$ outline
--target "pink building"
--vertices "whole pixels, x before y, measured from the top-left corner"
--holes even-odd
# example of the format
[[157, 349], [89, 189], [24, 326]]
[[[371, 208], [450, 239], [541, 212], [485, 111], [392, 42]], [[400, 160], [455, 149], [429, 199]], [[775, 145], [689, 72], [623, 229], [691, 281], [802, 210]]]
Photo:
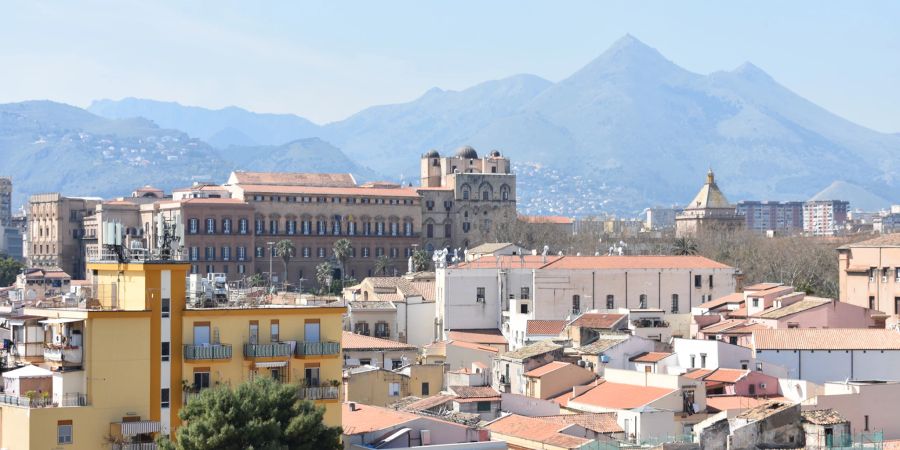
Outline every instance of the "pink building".
[[762, 397], [775, 396], [779, 394], [778, 378], [758, 371], [724, 368], [716, 369], [698, 369], [687, 372], [682, 376], [706, 382], [707, 395], [720, 395], [750, 397]]

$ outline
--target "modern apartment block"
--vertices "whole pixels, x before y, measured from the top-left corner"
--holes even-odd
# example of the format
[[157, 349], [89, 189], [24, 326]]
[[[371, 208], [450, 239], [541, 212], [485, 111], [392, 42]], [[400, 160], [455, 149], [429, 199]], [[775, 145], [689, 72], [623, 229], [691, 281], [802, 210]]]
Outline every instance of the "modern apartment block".
[[5, 177], [0, 177], [0, 226], [10, 225], [12, 214], [12, 195], [13, 187], [12, 178], [3, 176]]
[[94, 214], [96, 206], [102, 201], [98, 198], [66, 197], [58, 193], [34, 194], [29, 199], [27, 242], [28, 264], [33, 267], [58, 267], [77, 279], [83, 279], [85, 275], [85, 256], [81, 240], [84, 235], [83, 219]]
[[894, 315], [900, 314], [900, 234], [886, 234], [870, 240], [844, 245], [838, 249], [839, 259], [839, 277], [840, 301]]
[[768, 201], [742, 201], [737, 204], [737, 214], [743, 217], [745, 229], [762, 232], [771, 231], [790, 233], [795, 233], [803, 231], [803, 216], [804, 203], [797, 201], [790, 202]]
[[849, 208], [849, 202], [838, 200], [811, 200], [804, 203], [803, 208], [803, 233], [810, 236], [834, 236], [841, 233], [844, 225], [847, 221]]
[[486, 242], [492, 242], [499, 223], [516, 220], [516, 176], [512, 173], [510, 160], [495, 150], [485, 157], [479, 157], [475, 149], [465, 145], [452, 156], [442, 157], [435, 149], [425, 153], [421, 159], [421, 185], [418, 189], [422, 202], [423, 246], [428, 251], [444, 248], [462, 249]]
[[340, 388], [342, 360], [340, 350], [342, 306], [299, 306], [279, 303], [276, 299], [244, 304], [236, 297], [226, 306], [201, 307], [185, 300], [185, 281], [190, 265], [185, 262], [146, 260], [121, 264], [115, 261], [92, 262], [88, 268], [92, 273], [92, 283], [75, 302], [19, 305], [24, 316], [37, 319], [43, 355], [29, 358], [34, 365], [24, 366], [31, 383], [42, 383], [41, 396], [23, 389], [0, 396], [0, 447], [12, 449], [45, 448], [98, 449], [109, 446], [113, 449], [152, 448], [156, 435], [174, 433], [180, 424], [177, 412], [191, 396], [214, 386], [233, 386], [256, 377], [269, 377], [296, 385], [300, 397], [326, 407], [325, 422], [333, 427], [341, 423]]

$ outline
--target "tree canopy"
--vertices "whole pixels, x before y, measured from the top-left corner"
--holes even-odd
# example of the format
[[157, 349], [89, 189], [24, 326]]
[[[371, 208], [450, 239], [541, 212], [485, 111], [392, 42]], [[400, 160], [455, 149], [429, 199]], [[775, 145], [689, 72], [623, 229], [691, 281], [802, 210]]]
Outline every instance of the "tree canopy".
[[174, 442], [166, 441], [161, 442], [161, 448], [183, 450], [232, 449], [279, 450], [286, 449], [299, 450], [340, 449], [341, 427], [328, 427], [322, 423], [325, 408], [317, 407], [311, 402], [299, 400], [296, 386], [277, 382], [269, 378], [261, 377], [233, 388], [224, 386], [204, 390], [197, 396], [192, 398], [178, 414], [184, 424], [178, 429]]
[[12, 285], [15, 281], [17, 275], [21, 272], [24, 267], [21, 263], [9, 257], [4, 257], [0, 254], [0, 287], [4, 287]]

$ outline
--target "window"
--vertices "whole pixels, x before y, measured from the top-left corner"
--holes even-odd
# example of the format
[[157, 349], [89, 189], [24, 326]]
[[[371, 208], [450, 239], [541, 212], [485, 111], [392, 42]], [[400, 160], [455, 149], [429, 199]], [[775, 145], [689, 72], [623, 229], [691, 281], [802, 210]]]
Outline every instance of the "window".
[[706, 366], [706, 362], [707, 354], [703, 353], [700, 354], [701, 360], [701, 368], [705, 368]]
[[678, 313], [679, 311], [679, 298], [678, 294], [672, 294], [672, 298], [671, 311], [673, 313]]
[[869, 417], [868, 415], [864, 415], [864, 431], [869, 431]]
[[400, 395], [400, 383], [394, 382], [390, 382], [392, 383], [389, 383], [388, 395], [391, 397], [396, 397]]
[[757, 362], [756, 365], [756, 371], [757, 371], [761, 372], [763, 366], [761, 362]]
[[245, 272], [245, 265], [243, 264], [239, 264], [238, 267], [238, 273], [240, 274], [244, 274]]
[[315, 387], [319, 386], [320, 382], [320, 368], [311, 366], [304, 368], [305, 384], [306, 386]]
[[486, 190], [482, 192], [482, 199], [483, 201], [487, 201], [490, 200], [490, 192]]
[[206, 234], [214, 234], [216, 230], [216, 224], [215, 219], [211, 218], [207, 218], [206, 221]]
[[450, 223], [446, 223], [445, 225], [444, 223], [444, 237], [446, 238], [450, 238], [452, 233], [452, 227]]
[[872, 310], [876, 309], [875, 301], [875, 297], [873, 296], [869, 296], [868, 301], [869, 305], [869, 309], [873, 309]]
[[368, 323], [363, 321], [364, 322], [357, 322], [355, 325], [355, 333], [358, 334], [368, 336], [370, 335], [369, 327]]
[[462, 193], [464, 201], [469, 199], [469, 190], [467, 189], [463, 189]]
[[489, 401], [481, 401], [477, 402], [477, 411], [480, 412], [490, 412], [491, 410], [491, 402]]
[[257, 246], [255, 252], [255, 256], [256, 258], [260, 258], [264, 257], [264, 252], [263, 247]]
[[614, 295], [607, 295], [606, 298], [606, 309], [614, 309], [615, 306]]
[[222, 219], [222, 230], [223, 234], [231, 234], [231, 219]]
[[264, 224], [262, 219], [255, 219], [255, 234], [260, 235], [264, 233]]
[[279, 234], [278, 233], [278, 226], [279, 224], [277, 220], [270, 220], [269, 225], [270, 234], [275, 235]]
[[756, 395], [756, 386], [755, 384], [751, 384], [748, 386], [749, 390], [749, 394], [752, 396]]
[[302, 257], [305, 258], [309, 258], [311, 255], [311, 248], [309, 247], [303, 247], [302, 250]]
[[578, 294], [572, 296], [572, 313], [578, 315], [576, 314], [580, 314], [580, 295], [576, 295]]
[[258, 321], [253, 320], [249, 324], [249, 338], [248, 340], [250, 345], [255, 345], [259, 343], [259, 326]]
[[198, 322], [194, 323], [193, 334], [193, 345], [197, 346], [208, 345], [210, 342], [210, 326], [208, 322]]
[[161, 361], [166, 362], [170, 360], [170, 342], [162, 342], [161, 345]]
[[900, 314], [900, 297], [894, 297], [895, 305], [895, 314]]
[[237, 248], [237, 257], [238, 261], [245, 261], [246, 259], [246, 247], [242, 246], [238, 247]]
[[73, 443], [73, 422], [70, 420], [62, 420], [58, 421], [57, 428], [57, 443], [60, 445], [69, 444]]
[[162, 298], [161, 301], [161, 317], [166, 318], [166, 317], [170, 317], [170, 310], [171, 300], [168, 298]]
[[520, 299], [525, 300], [529, 299], [530, 295], [530, 288], [528, 287], [521, 287], [520, 292]]
[[205, 250], [205, 260], [210, 261], [215, 260], [215, 247], [206, 247]]
[[694, 278], [694, 286], [695, 288], [699, 288], [702, 287], [702, 276], [700, 275], [695, 275]]
[[523, 314], [528, 314], [529, 306], [527, 303], [523, 303], [521, 304], [520, 305], [520, 313]]
[[434, 236], [434, 231], [433, 229], [434, 225], [429, 223], [429, 224], [426, 225], [426, 237], [429, 238], [433, 238]]
[[190, 218], [188, 222], [188, 233], [191, 234], [197, 234], [198, 232], [199, 227], [199, 223], [198, 219], [194, 218]]
[[690, 355], [690, 367], [692, 368], [696, 368], [696, 359], [694, 354]]
[[476, 302], [479, 302], [484, 303], [485, 301], [485, 288], [483, 287], [477, 287], [476, 290]]
[[371, 359], [365, 358], [361, 359], [360, 360], [360, 365], [366, 366], [367, 365], [371, 365]]
[[325, 258], [326, 254], [326, 249], [323, 247], [319, 247], [317, 250], [318, 258]]
[[246, 219], [240, 219], [239, 222], [239, 233], [242, 234], [248, 234], [248, 220]]
[[207, 371], [198, 371], [194, 373], [194, 383], [193, 388], [197, 391], [211, 387], [210, 386], [210, 373]]
[[759, 298], [752, 298], [752, 305], [754, 308], [759, 307]]
[[374, 336], [381, 338], [386, 338], [390, 337], [390, 330], [388, 324], [385, 322], [377, 322], [375, 325], [375, 332]]
[[163, 408], [169, 408], [170, 404], [170, 389], [168, 388], [162, 388], [161, 391], [161, 400], [160, 407]]
[[270, 324], [270, 332], [271, 342], [280, 342], [280, 325], [278, 320], [272, 320]]
[[898, 283], [900, 283], [900, 268], [895, 268], [895, 281]]
[[396, 370], [402, 367], [402, 360], [397, 359], [391, 361], [391, 366], [392, 370]]
[[231, 248], [227, 246], [223, 247], [222, 246], [221, 253], [222, 259], [225, 261], [229, 261], [231, 257]]
[[430, 387], [428, 382], [422, 382], [421, 387], [421, 394], [424, 396], [430, 395]]
[[194, 246], [190, 248], [190, 259], [193, 261], [198, 261], [199, 259], [199, 247]]
[[869, 269], [869, 282], [874, 282], [875, 280], [877, 269], [873, 267]]
[[645, 294], [640, 294], [639, 299], [639, 309], [647, 309], [647, 295]]

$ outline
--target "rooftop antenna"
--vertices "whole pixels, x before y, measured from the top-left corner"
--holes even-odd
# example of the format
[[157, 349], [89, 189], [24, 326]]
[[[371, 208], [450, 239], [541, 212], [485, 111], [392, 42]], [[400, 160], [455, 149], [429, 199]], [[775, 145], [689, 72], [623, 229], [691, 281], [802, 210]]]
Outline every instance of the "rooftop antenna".
[[549, 247], [548, 245], [544, 245], [542, 253], [542, 263], [546, 263], [547, 261], [547, 256], [549, 251]]

